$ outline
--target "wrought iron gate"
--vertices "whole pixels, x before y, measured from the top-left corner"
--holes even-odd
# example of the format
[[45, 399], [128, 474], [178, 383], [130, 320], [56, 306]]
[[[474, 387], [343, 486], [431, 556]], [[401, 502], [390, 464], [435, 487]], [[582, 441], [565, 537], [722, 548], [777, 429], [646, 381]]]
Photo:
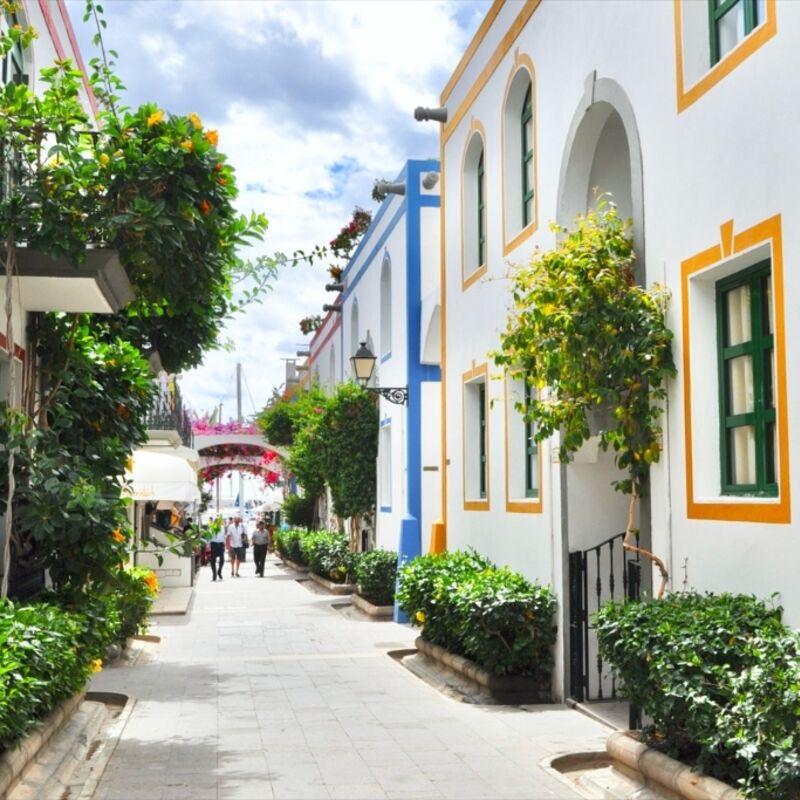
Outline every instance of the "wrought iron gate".
[[[570, 695], [577, 701], [616, 699], [616, 683], [613, 675], [604, 673], [604, 664], [599, 652], [597, 638], [591, 621], [594, 613], [607, 601], [639, 600], [642, 574], [639, 553], [631, 557], [623, 548], [624, 533], [620, 533], [591, 548], [569, 553], [570, 653]], [[638, 546], [638, 533], [635, 541]]]

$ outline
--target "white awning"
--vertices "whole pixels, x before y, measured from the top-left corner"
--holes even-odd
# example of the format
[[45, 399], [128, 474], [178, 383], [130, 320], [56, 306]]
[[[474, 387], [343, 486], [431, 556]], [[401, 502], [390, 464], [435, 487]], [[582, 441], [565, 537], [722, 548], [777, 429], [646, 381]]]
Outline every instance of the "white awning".
[[177, 502], [191, 502], [200, 500], [200, 492], [197, 485], [197, 474], [186, 459], [174, 451], [166, 452], [139, 449], [133, 453], [133, 469], [131, 473], [126, 473], [126, 478], [130, 483], [130, 494], [135, 500], [152, 501], [167, 500]]
[[192, 469], [196, 472], [200, 469], [200, 457], [198, 452], [194, 449], [182, 445], [174, 448], [174, 453], [188, 462]]

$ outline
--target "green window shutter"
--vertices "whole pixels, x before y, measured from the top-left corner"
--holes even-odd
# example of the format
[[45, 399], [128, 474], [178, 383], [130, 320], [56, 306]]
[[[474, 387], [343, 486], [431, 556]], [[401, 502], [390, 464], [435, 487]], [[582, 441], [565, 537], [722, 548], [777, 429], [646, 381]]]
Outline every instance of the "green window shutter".
[[478, 267], [486, 263], [486, 242], [485, 219], [485, 187], [484, 154], [481, 149], [477, 171], [477, 183], [478, 243]]
[[[524, 422], [524, 432], [525, 440], [524, 444], [525, 460], [525, 497], [538, 497], [538, 447], [534, 439], [535, 429], [535, 424], [526, 418]], [[532, 389], [526, 379], [524, 385], [524, 404], [527, 412], [533, 397]]]
[[479, 438], [479, 496], [482, 500], [486, 498], [487, 475], [487, 465], [486, 416], [486, 387], [485, 383], [480, 383], [478, 389]]
[[709, 13], [710, 65], [715, 64], [740, 41], [752, 32], [764, 19], [759, 19], [759, 0], [707, 0]]
[[776, 461], [776, 411], [774, 401], [774, 336], [772, 314], [770, 261], [765, 261], [720, 281], [716, 285], [720, 420], [721, 487], [723, 494], [767, 496], [778, 496]]
[[534, 195], [533, 176], [533, 125], [532, 102], [532, 85], [529, 85], [524, 99], [521, 117], [521, 127], [522, 157], [521, 161], [522, 173], [522, 190], [523, 228], [533, 221], [533, 199]]

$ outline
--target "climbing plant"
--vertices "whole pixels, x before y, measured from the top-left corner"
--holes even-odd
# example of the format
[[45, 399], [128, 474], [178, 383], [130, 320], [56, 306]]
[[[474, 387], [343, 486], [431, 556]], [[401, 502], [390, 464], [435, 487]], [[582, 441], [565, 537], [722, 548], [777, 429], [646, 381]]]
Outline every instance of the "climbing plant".
[[530, 263], [512, 274], [512, 307], [494, 361], [524, 379], [536, 390], [528, 405], [519, 407], [536, 426], [535, 439], [541, 441], [560, 431], [560, 460], [567, 461], [591, 435], [590, 417], [596, 412], [609, 412], [599, 431], [600, 447], [613, 450], [617, 466], [625, 475], [612, 483], [616, 489], [631, 496], [627, 534], [631, 534], [634, 504], [646, 491], [650, 465], [659, 461], [662, 445], [662, 430], [659, 423], [667, 378], [675, 374], [671, 345], [673, 336], [666, 323], [667, 290], [657, 285], [648, 289], [636, 284], [630, 223], [620, 218], [616, 207], [605, 197], [600, 197], [596, 209], [576, 219], [574, 229], [552, 226], [561, 239], [554, 249], [536, 253]]
[[318, 437], [321, 442], [321, 458], [325, 479], [331, 490], [334, 513], [343, 518], [374, 513], [376, 493], [376, 463], [378, 444], [379, 417], [374, 397], [356, 384], [350, 382], [339, 385], [335, 393], [329, 400], [318, 429]]

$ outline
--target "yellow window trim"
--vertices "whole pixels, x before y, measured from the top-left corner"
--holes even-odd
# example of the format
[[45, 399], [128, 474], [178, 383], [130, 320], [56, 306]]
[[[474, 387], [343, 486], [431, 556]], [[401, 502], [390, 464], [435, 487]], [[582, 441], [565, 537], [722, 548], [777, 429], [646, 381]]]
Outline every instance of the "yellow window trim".
[[731, 51], [705, 73], [706, 74], [690, 87], [685, 87], [682, 32], [682, 5], [685, 0], [673, 0], [674, 16], [677, 89], [677, 108], [679, 115], [722, 80], [777, 33], [776, 0], [766, 0], [766, 19]]
[[[693, 519], [789, 524], [791, 520], [787, 390], [781, 217], [779, 213], [734, 236], [733, 220], [729, 220], [720, 226], [720, 243], [698, 253], [682, 262], [681, 275], [685, 444], [687, 517]], [[771, 243], [771, 268], [775, 324], [775, 343], [777, 424], [779, 463], [779, 495], [776, 501], [740, 502], [703, 502], [694, 499], [692, 415], [689, 308], [690, 304], [689, 284], [692, 275], [724, 261], [733, 256], [747, 251], [762, 243]]]
[[543, 470], [542, 447], [537, 448], [539, 486], [537, 498], [511, 499], [510, 488], [510, 474], [511, 470], [509, 448], [509, 414], [508, 381], [511, 376], [506, 373], [504, 378], [505, 456], [505, 503], [506, 511], [510, 513], [532, 513], [539, 514], [543, 512], [542, 490]]
[[[526, 0], [520, 12], [494, 51], [478, 77], [442, 130], [442, 141], [446, 143], [470, 108], [478, 94], [482, 91], [536, 9], [542, 0]], [[441, 102], [444, 106], [454, 85], [461, 76], [469, 62], [462, 60], [442, 95]], [[479, 41], [472, 50], [468, 52], [470, 60], [480, 43]], [[479, 31], [482, 39], [486, 33], [482, 25]]]
[[[471, 369], [463, 373], [462, 379], [462, 487], [463, 507], [465, 511], [487, 511], [491, 508], [489, 500], [490, 494], [490, 425], [489, 378], [488, 363], [476, 365], [474, 361]], [[467, 499], [466, 480], [466, 423], [465, 392], [467, 384], [474, 382], [482, 377], [486, 388], [486, 427], [485, 431], [486, 443], [486, 499]]]
[[[489, 270], [486, 262], [478, 265], [469, 275], [465, 275], [465, 232], [464, 228], [465, 212], [465, 200], [464, 196], [465, 186], [464, 176], [467, 154], [474, 135], [480, 136], [482, 144], [484, 159], [484, 193], [488, 196], [488, 182], [486, 178], [488, 163], [487, 137], [485, 128], [479, 120], [472, 119], [469, 132], [466, 139], [461, 161], [461, 217], [460, 221], [461, 239], [461, 259], [462, 291], [466, 290], [481, 278]], [[484, 206], [486, 210], [487, 229], [485, 233], [486, 239], [486, 259], [488, 263], [488, 250], [489, 242], [488, 221], [489, 217], [487, 196], [484, 196]]]
[[[514, 55], [514, 62], [507, 79], [502, 108], [501, 129], [502, 197], [502, 225], [504, 240], [503, 256], [507, 256], [538, 230], [538, 161], [536, 79], [535, 67], [531, 58], [526, 54], [520, 54], [517, 48]], [[528, 71], [531, 84], [532, 106], [533, 185], [533, 220], [524, 227], [509, 240], [507, 236], [507, 232], [505, 208], [506, 189], [505, 182], [506, 178], [505, 159], [505, 111], [509, 90], [514, 79], [521, 68]]]

